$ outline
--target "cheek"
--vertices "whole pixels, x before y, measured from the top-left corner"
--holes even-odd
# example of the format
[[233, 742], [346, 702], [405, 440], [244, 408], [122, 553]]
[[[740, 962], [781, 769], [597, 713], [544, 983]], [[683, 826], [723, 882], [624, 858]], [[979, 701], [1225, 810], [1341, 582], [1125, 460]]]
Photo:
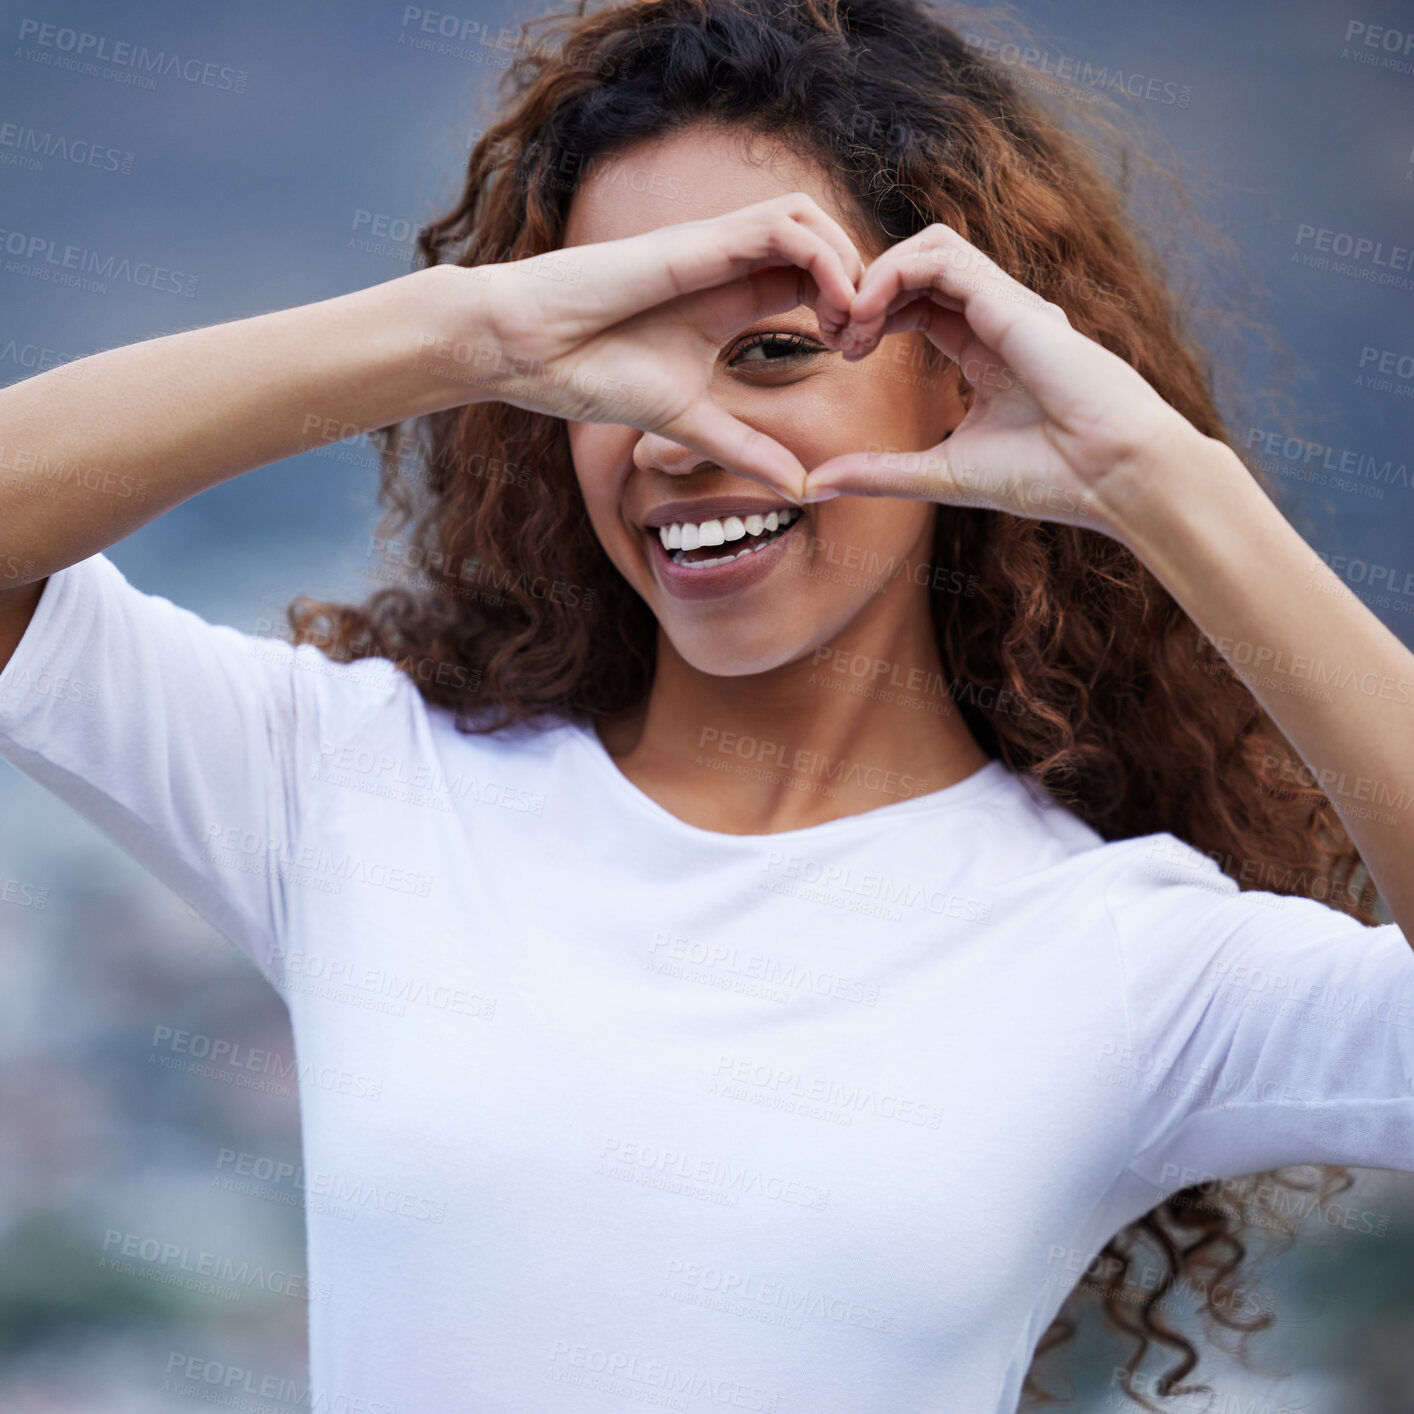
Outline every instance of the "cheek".
[[645, 548], [638, 533], [624, 524], [622, 510], [626, 484], [633, 467], [633, 447], [638, 431], [609, 424], [586, 424], [570, 422], [566, 427], [575, 477], [594, 536], [611, 562], [630, 583], [642, 588], [647, 572]]
[[566, 427], [575, 477], [592, 523], [602, 539], [618, 521], [618, 508], [622, 499], [626, 470], [630, 463], [631, 442], [623, 430], [607, 424], [586, 424], [570, 422]]
[[860, 434], [902, 450], [920, 450], [936, 443], [956, 409], [956, 390], [946, 370], [931, 362], [922, 346], [911, 333], [887, 337], [868, 359], [848, 369], [860, 381], [855, 393], [855, 411]]
[[775, 399], [737, 409], [789, 446], [808, 467], [841, 453], [879, 448], [914, 451], [933, 446], [961, 415], [956, 392], [945, 372], [928, 366], [911, 334], [897, 334], [885, 339], [868, 360], [852, 365], [836, 363], [828, 375], [803, 386], [799, 398], [777, 394]]
[[901, 564], [906, 557], [930, 557], [934, 506], [928, 501], [884, 497], [874, 498], [858, 497], [824, 503], [820, 508], [812, 551], [813, 558], [845, 572], [840, 592], [848, 599], [867, 585], [872, 593], [883, 587], [875, 580]]

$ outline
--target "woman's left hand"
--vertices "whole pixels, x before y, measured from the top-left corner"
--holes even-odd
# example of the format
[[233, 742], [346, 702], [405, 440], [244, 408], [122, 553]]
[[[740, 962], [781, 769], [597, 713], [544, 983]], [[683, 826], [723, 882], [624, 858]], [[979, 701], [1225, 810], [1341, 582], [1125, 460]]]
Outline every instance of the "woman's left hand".
[[890, 249], [866, 268], [838, 345], [850, 362], [868, 356], [884, 335], [918, 329], [959, 368], [973, 388], [973, 404], [949, 436], [928, 451], [850, 452], [825, 461], [808, 473], [805, 500], [826, 499], [818, 493], [895, 496], [996, 509], [1023, 516], [1085, 526], [1121, 538], [1111, 494], [1164, 439], [1201, 440], [1201, 435], [1124, 360], [1072, 327], [1064, 310], [1026, 288], [950, 227], [936, 223]]

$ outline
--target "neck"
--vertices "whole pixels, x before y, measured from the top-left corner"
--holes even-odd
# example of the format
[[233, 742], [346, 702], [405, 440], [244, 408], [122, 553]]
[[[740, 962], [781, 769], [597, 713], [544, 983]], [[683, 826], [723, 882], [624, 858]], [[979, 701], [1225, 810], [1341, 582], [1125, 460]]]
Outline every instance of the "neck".
[[795, 661], [763, 673], [728, 677], [706, 674], [683, 659], [660, 630], [656, 673], [645, 705], [600, 728], [604, 744], [626, 776], [672, 813], [692, 824], [726, 833], [757, 834], [804, 827], [945, 788], [980, 769], [987, 761], [951, 698], [933, 635], [926, 596], [909, 595], [908, 612], [891, 611], [887, 594], [839, 636]]

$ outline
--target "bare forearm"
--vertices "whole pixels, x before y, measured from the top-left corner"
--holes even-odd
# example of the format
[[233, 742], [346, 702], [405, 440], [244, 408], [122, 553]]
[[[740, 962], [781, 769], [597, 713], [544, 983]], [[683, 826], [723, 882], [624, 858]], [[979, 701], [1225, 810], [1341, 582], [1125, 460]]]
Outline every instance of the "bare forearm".
[[430, 375], [419, 353], [453, 321], [462, 331], [475, 327], [482, 284], [459, 269], [438, 267], [325, 301], [108, 350], [0, 390], [0, 566], [9, 566], [2, 587], [35, 581], [104, 548], [209, 486], [319, 444], [474, 399], [472, 388]]
[[1414, 654], [1334, 575], [1262, 491], [1230, 448], [1206, 438], [1185, 444], [1142, 476], [1130, 479], [1120, 520], [1133, 529], [1121, 536], [1160, 578], [1259, 700], [1330, 798], [1403, 932], [1414, 942]]

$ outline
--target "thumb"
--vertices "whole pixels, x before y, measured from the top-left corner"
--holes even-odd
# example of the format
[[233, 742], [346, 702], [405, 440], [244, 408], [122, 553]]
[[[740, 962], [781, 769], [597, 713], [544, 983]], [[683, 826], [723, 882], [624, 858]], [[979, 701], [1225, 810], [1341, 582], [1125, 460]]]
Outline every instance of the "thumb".
[[775, 439], [732, 416], [707, 396], [690, 406], [672, 426], [662, 429], [664, 434], [717, 463], [725, 469], [738, 472], [769, 487], [794, 504], [800, 504], [806, 481], [805, 468], [796, 456]]
[[940, 489], [952, 480], [946, 447], [940, 445], [923, 451], [885, 450], [849, 453], [828, 459], [811, 470], [806, 479], [803, 499], [806, 504], [842, 495], [892, 497], [906, 499], [936, 499]]

